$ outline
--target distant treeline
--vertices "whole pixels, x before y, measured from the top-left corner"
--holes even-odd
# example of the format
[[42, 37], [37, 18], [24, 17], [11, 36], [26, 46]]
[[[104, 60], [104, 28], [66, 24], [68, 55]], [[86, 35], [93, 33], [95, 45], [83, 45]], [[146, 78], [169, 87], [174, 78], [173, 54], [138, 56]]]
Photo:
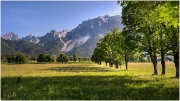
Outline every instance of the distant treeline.
[[60, 54], [59, 57], [56, 58], [56, 56], [51, 54], [43, 53], [42, 53], [37, 56], [32, 55], [32, 56], [27, 55], [27, 56], [21, 53], [16, 53], [18, 54], [2, 54], [1, 57], [1, 62], [4, 63], [15, 64], [13, 63], [22, 64], [27, 63], [29, 61], [37, 61], [39, 63], [55, 63], [53, 62], [67, 63], [69, 61], [79, 62], [84, 61], [90, 61], [90, 59], [88, 58], [77, 57], [79, 56], [75, 53], [74, 54], [72, 57], [69, 57], [65, 54]]

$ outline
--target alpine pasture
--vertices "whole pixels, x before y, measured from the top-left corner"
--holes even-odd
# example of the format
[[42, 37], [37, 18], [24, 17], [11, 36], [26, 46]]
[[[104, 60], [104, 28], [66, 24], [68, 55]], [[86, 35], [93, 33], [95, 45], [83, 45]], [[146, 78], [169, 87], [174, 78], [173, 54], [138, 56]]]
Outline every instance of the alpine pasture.
[[[127, 71], [125, 70], [125, 66], [123, 65], [118, 69], [107, 67], [103, 63], [101, 66], [90, 62], [70, 62], [67, 64], [57, 64], [59, 63], [53, 64], [1, 64], [1, 99], [4, 100], [179, 100], [179, 78], [174, 78], [175, 74], [175, 70], [174, 63], [170, 62], [166, 62], [167, 71], [165, 76], [157, 75], [153, 75], [153, 68], [152, 63], [129, 63], [129, 70]], [[161, 65], [162, 64], [158, 63], [159, 68], [158, 69], [161, 74]]]

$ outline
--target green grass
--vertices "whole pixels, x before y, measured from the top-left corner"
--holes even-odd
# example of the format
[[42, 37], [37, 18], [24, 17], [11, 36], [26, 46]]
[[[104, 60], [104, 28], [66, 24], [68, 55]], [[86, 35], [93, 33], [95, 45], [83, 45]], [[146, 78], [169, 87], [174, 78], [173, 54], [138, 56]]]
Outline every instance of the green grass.
[[[1, 66], [1, 98], [4, 100], [65, 100], [179, 100], [179, 79], [173, 78], [175, 75], [175, 68], [173, 63], [167, 63], [167, 71], [165, 76], [158, 75], [152, 76], [153, 68], [151, 63], [129, 63], [129, 71], [126, 71], [123, 65], [121, 69], [117, 69], [106, 67], [104, 63], [102, 66], [100, 66], [90, 62], [83, 63], [55, 64], [13, 64], [15, 65], [3, 64]], [[159, 64], [159, 72], [161, 71], [160, 64]]]

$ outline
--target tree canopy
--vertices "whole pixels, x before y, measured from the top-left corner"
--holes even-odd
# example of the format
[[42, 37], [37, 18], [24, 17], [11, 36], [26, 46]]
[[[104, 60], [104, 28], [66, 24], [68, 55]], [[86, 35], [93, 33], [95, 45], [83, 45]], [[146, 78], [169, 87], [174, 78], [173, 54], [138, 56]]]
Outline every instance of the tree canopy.
[[51, 62], [56, 62], [56, 57], [54, 55], [42, 53], [42, 54], [39, 55], [37, 59], [37, 62], [41, 62], [40, 63], [44, 62], [48, 62], [53, 63]]
[[57, 60], [59, 62], [63, 63], [67, 63], [69, 60], [68, 56], [64, 54], [60, 54]]
[[144, 55], [149, 56], [154, 68], [154, 75], [158, 74], [157, 56], [158, 57], [159, 53], [161, 57], [162, 71], [162, 75], [165, 75], [165, 67], [166, 69], [165, 60], [165, 55], [169, 53], [167, 52], [171, 52], [173, 53], [174, 61], [176, 69], [176, 77], [179, 77], [179, 2], [177, 1], [118, 1], [118, 2], [122, 7], [122, 24], [125, 25], [125, 26], [122, 31], [118, 28], [112, 29], [110, 33], [109, 33], [97, 43], [97, 45], [91, 58], [91, 60], [99, 64], [103, 61], [107, 64], [108, 62], [110, 67], [112, 67], [114, 63], [118, 68], [118, 64], [123, 64], [123, 59], [126, 64], [126, 70], [128, 70], [128, 62], [134, 55], [138, 55], [135, 57], [139, 57], [139, 61], [144, 61], [143, 58]]
[[154, 67], [154, 74], [158, 74], [157, 65], [157, 54], [161, 54], [161, 56], [162, 62], [161, 60], [162, 68], [162, 74], [165, 74], [165, 63], [164, 58], [165, 54], [169, 51], [173, 52], [175, 66], [176, 68], [176, 77], [179, 77], [179, 61], [179, 55], [178, 57], [179, 51], [179, 22], [179, 2], [177, 1], [123, 1], [121, 2], [119, 1], [122, 7], [122, 22], [125, 26], [123, 30], [123, 31], [127, 32], [127, 36], [133, 36], [136, 43], [141, 51], [149, 52], [147, 53], [149, 54]]

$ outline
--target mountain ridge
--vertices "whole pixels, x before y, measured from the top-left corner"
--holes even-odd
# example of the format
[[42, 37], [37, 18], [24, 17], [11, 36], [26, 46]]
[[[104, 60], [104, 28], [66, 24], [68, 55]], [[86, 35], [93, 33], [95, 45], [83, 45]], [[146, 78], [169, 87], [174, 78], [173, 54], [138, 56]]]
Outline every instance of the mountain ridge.
[[[68, 29], [60, 31], [54, 30], [54, 29], [47, 33], [43, 36], [37, 37], [36, 36], [31, 34], [25, 37], [21, 38], [18, 37], [17, 41], [18, 40], [23, 40], [27, 42], [33, 43], [39, 46], [41, 46], [44, 51], [47, 51], [53, 54], [58, 55], [61, 53], [65, 53], [72, 57], [73, 53], [79, 53], [79, 56], [82, 57], [91, 57], [92, 54], [97, 43], [99, 39], [103, 37], [110, 32], [111, 29], [116, 28], [123, 28], [123, 26], [121, 23], [122, 20], [120, 15], [111, 16], [107, 15], [103, 15], [105, 16], [100, 16], [96, 18], [91, 19], [84, 21], [78, 25], [78, 26], [71, 30]], [[9, 36], [10, 39], [13, 40], [13, 36]], [[12, 35], [16, 35], [17, 38], [17, 35], [16, 34], [12, 34]]]

